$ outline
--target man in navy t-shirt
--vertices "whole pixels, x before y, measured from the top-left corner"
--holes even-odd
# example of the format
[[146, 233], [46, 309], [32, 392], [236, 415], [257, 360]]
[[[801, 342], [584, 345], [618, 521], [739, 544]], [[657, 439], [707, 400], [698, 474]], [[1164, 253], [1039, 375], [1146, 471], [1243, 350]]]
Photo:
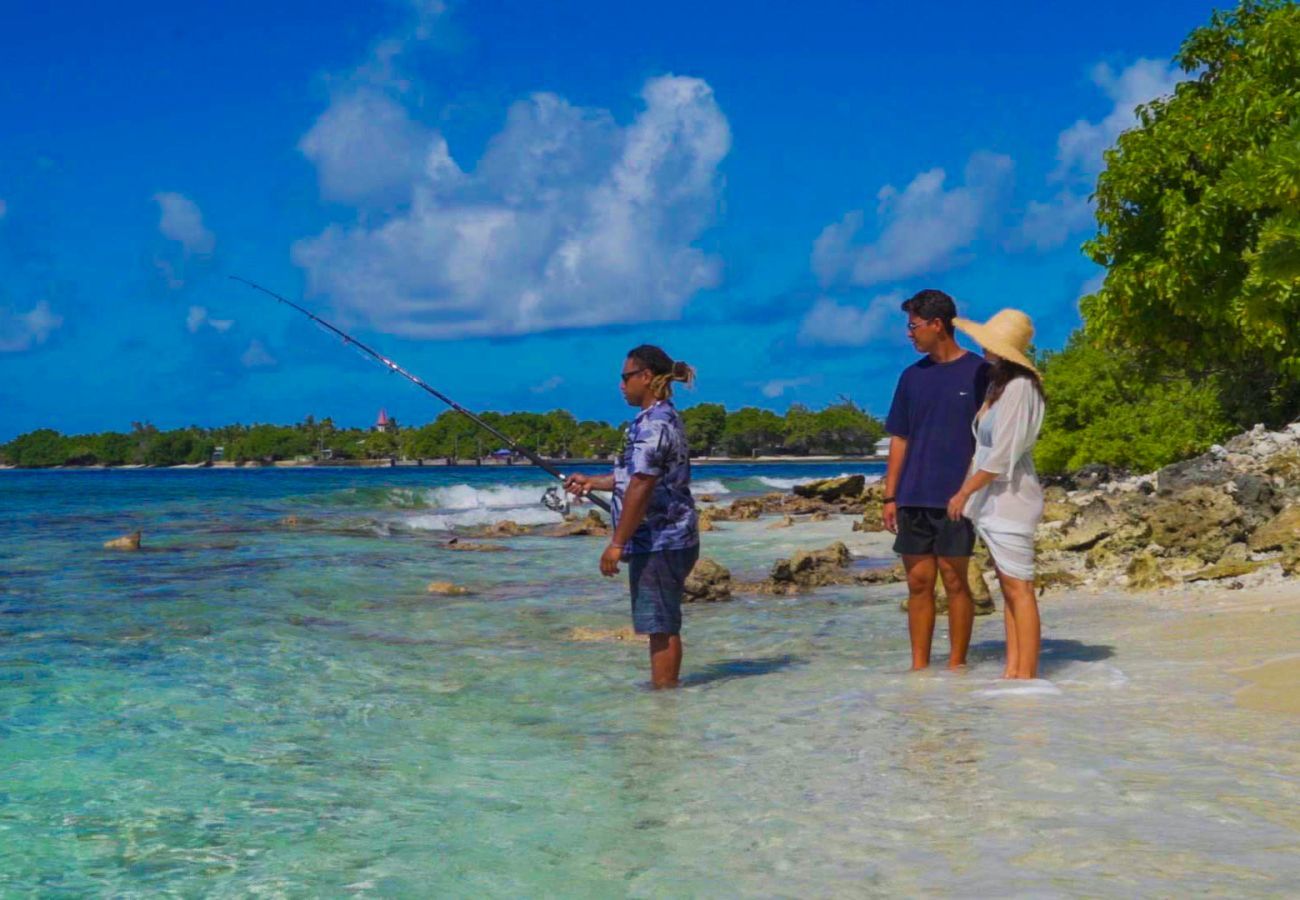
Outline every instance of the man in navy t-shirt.
[[935, 577], [942, 576], [949, 603], [950, 669], [965, 665], [973, 624], [973, 606], [967, 575], [976, 535], [969, 519], [949, 520], [946, 504], [963, 484], [974, 450], [972, 422], [985, 397], [989, 363], [955, 343], [953, 329], [956, 307], [950, 295], [927, 288], [903, 303], [910, 340], [925, 357], [902, 372], [885, 425], [891, 438], [885, 486], [883, 518], [886, 528], [897, 535], [893, 549], [902, 556], [909, 588], [908, 615], [913, 670], [928, 667], [935, 620]]

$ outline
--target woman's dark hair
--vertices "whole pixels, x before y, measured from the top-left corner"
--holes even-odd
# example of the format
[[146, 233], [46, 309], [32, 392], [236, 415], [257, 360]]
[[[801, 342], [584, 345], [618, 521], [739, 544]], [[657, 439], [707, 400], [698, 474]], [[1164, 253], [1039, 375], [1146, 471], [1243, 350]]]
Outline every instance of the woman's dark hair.
[[999, 357], [991, 366], [988, 375], [988, 385], [985, 398], [985, 406], [992, 407], [1000, 397], [1008, 384], [1015, 378], [1026, 378], [1030, 380], [1040, 397], [1045, 400], [1045, 395], [1041, 380], [1037, 373], [1025, 366]]
[[952, 297], [941, 291], [934, 289], [923, 289], [901, 304], [902, 310], [926, 321], [937, 319], [942, 321], [947, 334], [951, 336], [954, 332], [953, 321], [957, 314], [956, 306]]
[[672, 382], [677, 381], [692, 385], [696, 376], [694, 368], [682, 361], [674, 361], [658, 346], [645, 344], [632, 349], [626, 356], [639, 366], [651, 372], [653, 376], [650, 387], [653, 396], [661, 401], [672, 396]]

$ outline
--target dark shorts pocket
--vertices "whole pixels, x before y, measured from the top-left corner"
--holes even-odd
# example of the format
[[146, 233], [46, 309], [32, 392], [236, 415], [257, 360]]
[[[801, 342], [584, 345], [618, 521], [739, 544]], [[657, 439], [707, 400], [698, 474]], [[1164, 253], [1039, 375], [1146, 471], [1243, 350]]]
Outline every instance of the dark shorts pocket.
[[699, 557], [699, 546], [689, 548], [630, 555], [628, 559], [632, 617], [634, 630], [638, 634], [664, 634], [675, 635], [680, 633], [682, 620], [681, 606], [685, 582]]

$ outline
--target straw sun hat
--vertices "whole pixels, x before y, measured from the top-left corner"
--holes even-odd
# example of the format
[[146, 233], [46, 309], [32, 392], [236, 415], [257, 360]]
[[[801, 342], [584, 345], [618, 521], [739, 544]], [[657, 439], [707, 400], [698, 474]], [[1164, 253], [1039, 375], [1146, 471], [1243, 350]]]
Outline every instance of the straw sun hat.
[[1002, 309], [983, 324], [959, 317], [954, 320], [955, 327], [970, 335], [980, 346], [1002, 358], [1025, 367], [1037, 373], [1036, 369], [1028, 357], [1027, 352], [1034, 333], [1034, 326], [1028, 315], [1021, 311], [1013, 309]]

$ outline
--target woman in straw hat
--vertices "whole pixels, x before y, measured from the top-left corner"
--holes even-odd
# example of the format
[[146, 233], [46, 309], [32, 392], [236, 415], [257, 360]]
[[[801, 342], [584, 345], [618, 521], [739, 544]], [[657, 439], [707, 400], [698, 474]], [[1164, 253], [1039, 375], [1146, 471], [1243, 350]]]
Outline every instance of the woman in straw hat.
[[1030, 318], [1020, 310], [1004, 309], [982, 324], [957, 317], [954, 324], [982, 346], [991, 365], [987, 394], [974, 422], [976, 449], [966, 481], [949, 502], [948, 515], [954, 519], [967, 515], [990, 552], [1003, 590], [1007, 649], [1006, 678], [1036, 678], [1041, 639], [1040, 622], [1034, 587], [1034, 533], [1043, 511], [1043, 496], [1031, 454], [1043, 421], [1045, 402], [1040, 376], [1026, 354], [1034, 332]]

